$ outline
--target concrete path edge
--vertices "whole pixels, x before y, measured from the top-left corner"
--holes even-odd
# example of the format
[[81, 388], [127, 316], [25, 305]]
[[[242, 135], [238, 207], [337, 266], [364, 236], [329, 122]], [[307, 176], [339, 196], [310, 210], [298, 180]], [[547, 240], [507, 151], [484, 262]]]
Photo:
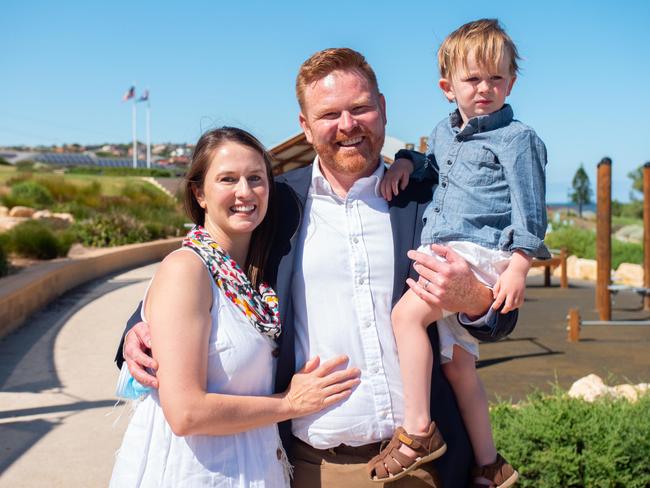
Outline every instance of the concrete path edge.
[[115, 272], [143, 265], [149, 262], [160, 260], [169, 253], [180, 246], [183, 238], [173, 238], [104, 249], [94, 255], [81, 258], [64, 258], [33, 266], [16, 275], [6, 277], [0, 280], [0, 339], [21, 326], [29, 316], [69, 290], [84, 283]]

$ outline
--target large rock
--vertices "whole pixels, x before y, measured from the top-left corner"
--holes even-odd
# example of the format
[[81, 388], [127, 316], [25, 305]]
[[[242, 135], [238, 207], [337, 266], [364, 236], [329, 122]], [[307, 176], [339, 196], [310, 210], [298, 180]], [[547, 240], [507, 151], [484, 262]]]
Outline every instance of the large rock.
[[62, 212], [56, 212], [52, 214], [52, 218], [65, 221], [71, 224], [75, 222], [74, 216], [70, 213]]
[[[567, 258], [567, 273], [569, 278], [595, 281], [597, 276], [597, 266], [595, 260], [589, 259], [579, 258], [573, 255], [572, 255]], [[559, 276], [562, 269], [558, 266], [555, 270], [554, 275]]]
[[29, 219], [25, 217], [0, 217], [0, 232], [5, 232], [10, 230], [17, 225]]
[[29, 207], [21, 206], [15, 206], [10, 209], [9, 216], [12, 217], [22, 217], [31, 218], [35, 212], [35, 209]]
[[33, 213], [32, 218], [35, 219], [39, 220], [48, 219], [52, 218], [52, 213], [50, 210], [44, 209], [46, 210], [38, 210]]
[[644, 242], [643, 241], [643, 226], [635, 224], [631, 224], [622, 227], [612, 236], [618, 240], [625, 242], [640, 243]]
[[5, 206], [0, 206], [0, 218], [3, 217], [7, 217], [9, 213], [9, 209]]
[[643, 276], [644, 274], [642, 266], [637, 264], [621, 263], [614, 274], [614, 281], [618, 284], [623, 284], [632, 286], [643, 287]]
[[650, 384], [646, 383], [642, 383], [637, 385], [623, 384], [612, 387], [605, 385], [602, 379], [593, 373], [574, 382], [569, 391], [568, 395], [573, 398], [580, 398], [588, 402], [592, 402], [602, 397], [623, 398], [633, 402], [637, 400], [640, 396], [650, 392]]

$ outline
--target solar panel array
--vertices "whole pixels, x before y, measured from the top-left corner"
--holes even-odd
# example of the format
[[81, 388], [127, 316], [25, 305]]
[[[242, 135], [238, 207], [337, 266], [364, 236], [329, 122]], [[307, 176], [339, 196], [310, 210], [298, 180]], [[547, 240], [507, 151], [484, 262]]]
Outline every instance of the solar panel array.
[[[86, 154], [66, 153], [43, 153], [33, 157], [34, 160], [45, 164], [49, 164], [61, 166], [88, 166], [111, 167], [122, 167], [129, 168], [133, 167], [133, 160], [129, 158], [100, 158], [92, 157]], [[146, 168], [146, 160], [137, 160], [137, 168]], [[153, 162], [150, 167], [163, 169], [167, 167]]]

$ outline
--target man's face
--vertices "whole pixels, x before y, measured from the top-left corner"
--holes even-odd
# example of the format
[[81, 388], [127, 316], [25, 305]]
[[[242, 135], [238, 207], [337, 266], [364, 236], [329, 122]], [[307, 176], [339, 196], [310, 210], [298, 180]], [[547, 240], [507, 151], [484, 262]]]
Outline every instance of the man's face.
[[375, 90], [364, 76], [356, 70], [341, 71], [337, 70], [305, 88], [303, 108], [299, 118], [307, 139], [314, 147], [325, 170], [348, 176], [356, 175], [360, 177], [369, 175], [376, 169], [382, 146], [384, 142], [386, 117], [384, 97]]
[[510, 71], [510, 55], [501, 56], [495, 73], [477, 63], [472, 52], [468, 57], [466, 67], [460, 67], [452, 74], [451, 79], [441, 79], [439, 85], [449, 100], [456, 102], [464, 123], [476, 116], [489, 114], [500, 110], [503, 106], [506, 98], [510, 93], [516, 78]]

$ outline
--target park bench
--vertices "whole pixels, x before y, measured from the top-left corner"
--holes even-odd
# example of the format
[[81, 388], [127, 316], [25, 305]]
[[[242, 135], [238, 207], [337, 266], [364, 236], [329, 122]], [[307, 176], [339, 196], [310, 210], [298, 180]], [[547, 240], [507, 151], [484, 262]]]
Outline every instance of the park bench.
[[561, 288], [568, 288], [567, 263], [567, 254], [566, 249], [562, 248], [558, 254], [554, 252], [551, 258], [543, 260], [539, 259], [533, 259], [531, 267], [544, 267], [544, 286], [548, 288], [551, 284], [551, 274], [553, 270], [559, 266], [561, 267], [561, 271], [560, 284]]

